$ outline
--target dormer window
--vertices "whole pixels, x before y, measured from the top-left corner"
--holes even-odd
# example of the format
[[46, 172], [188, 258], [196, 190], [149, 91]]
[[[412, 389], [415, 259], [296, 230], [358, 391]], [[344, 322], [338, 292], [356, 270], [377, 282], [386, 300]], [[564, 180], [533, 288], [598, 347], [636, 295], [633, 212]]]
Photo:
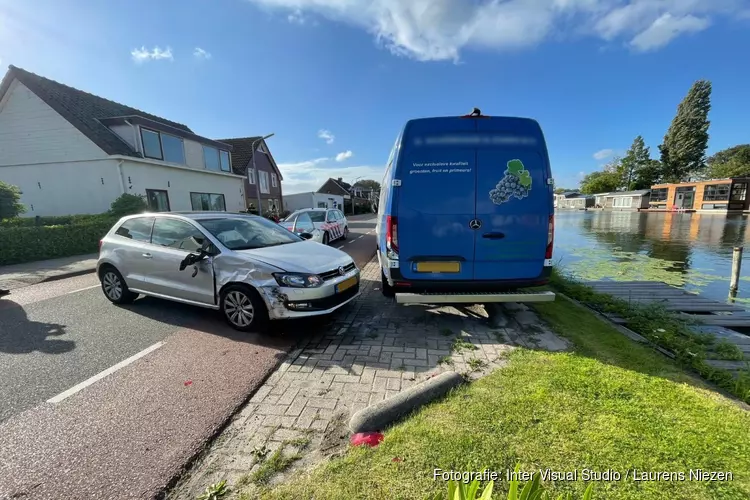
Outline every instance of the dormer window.
[[141, 127], [141, 139], [143, 147], [143, 153], [144, 157], [153, 159], [162, 160], [166, 162], [184, 165], [186, 163], [183, 140], [181, 138], [153, 130]]
[[208, 170], [216, 171], [231, 172], [231, 165], [229, 152], [223, 150], [219, 150], [213, 147], [203, 145], [204, 162], [205, 168]]

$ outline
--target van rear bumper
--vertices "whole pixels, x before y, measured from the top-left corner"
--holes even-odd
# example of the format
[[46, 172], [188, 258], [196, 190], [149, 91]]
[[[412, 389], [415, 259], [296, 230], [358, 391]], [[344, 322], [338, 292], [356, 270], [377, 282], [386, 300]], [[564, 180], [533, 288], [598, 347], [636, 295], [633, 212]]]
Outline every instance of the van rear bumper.
[[448, 280], [413, 280], [405, 279], [398, 268], [390, 268], [389, 270], [395, 293], [475, 293], [479, 294], [486, 293], [504, 293], [530, 287], [544, 286], [548, 284], [552, 269], [551, 267], [544, 267], [540, 275], [532, 279], [516, 280], [472, 280], [468, 281]]

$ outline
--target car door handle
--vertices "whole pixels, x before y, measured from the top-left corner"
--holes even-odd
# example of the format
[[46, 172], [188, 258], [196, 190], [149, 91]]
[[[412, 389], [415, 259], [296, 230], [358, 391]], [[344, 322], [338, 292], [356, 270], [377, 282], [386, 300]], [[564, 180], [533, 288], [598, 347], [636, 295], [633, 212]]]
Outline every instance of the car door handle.
[[142, 256], [147, 259], [151, 259], [152, 258], [152, 254], [148, 253], [143, 253]]
[[483, 234], [483, 238], [490, 239], [501, 239], [505, 237], [504, 233], [498, 232], [491, 232], [489, 233], [485, 233]]

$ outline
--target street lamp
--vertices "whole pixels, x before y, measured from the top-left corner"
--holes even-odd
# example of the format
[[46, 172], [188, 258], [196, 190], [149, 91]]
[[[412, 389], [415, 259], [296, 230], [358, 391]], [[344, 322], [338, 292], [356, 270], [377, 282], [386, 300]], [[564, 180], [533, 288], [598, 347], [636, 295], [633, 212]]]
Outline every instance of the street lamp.
[[351, 198], [352, 210], [352, 215], [356, 214], [355, 213], [354, 202], [354, 187], [355, 185], [359, 180], [363, 178], [361, 175], [360, 177], [356, 178], [351, 185], [350, 198]]
[[[256, 162], [256, 149], [259, 144], [263, 141], [275, 135], [274, 132], [263, 137], [258, 138], [253, 142], [251, 147], [252, 155], [252, 171], [255, 176], [256, 180], [256, 191], [258, 206], [257, 204], [258, 215], [262, 217], [262, 211], [260, 189], [260, 177], [257, 171]], [[248, 180], [251, 181], [249, 173], [248, 175]]]

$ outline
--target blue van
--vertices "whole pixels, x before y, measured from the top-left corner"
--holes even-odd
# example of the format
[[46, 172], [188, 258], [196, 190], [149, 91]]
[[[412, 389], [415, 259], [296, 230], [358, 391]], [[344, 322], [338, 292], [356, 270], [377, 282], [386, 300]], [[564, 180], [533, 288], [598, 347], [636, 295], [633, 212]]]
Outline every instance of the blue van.
[[470, 115], [416, 119], [408, 121], [391, 151], [381, 188], [376, 233], [383, 294], [401, 303], [467, 303], [552, 301], [555, 297], [553, 292], [525, 292], [519, 289], [546, 284], [551, 272], [554, 229], [553, 182], [546, 145], [541, 128], [535, 120], [524, 118], [484, 116], [476, 107]]

